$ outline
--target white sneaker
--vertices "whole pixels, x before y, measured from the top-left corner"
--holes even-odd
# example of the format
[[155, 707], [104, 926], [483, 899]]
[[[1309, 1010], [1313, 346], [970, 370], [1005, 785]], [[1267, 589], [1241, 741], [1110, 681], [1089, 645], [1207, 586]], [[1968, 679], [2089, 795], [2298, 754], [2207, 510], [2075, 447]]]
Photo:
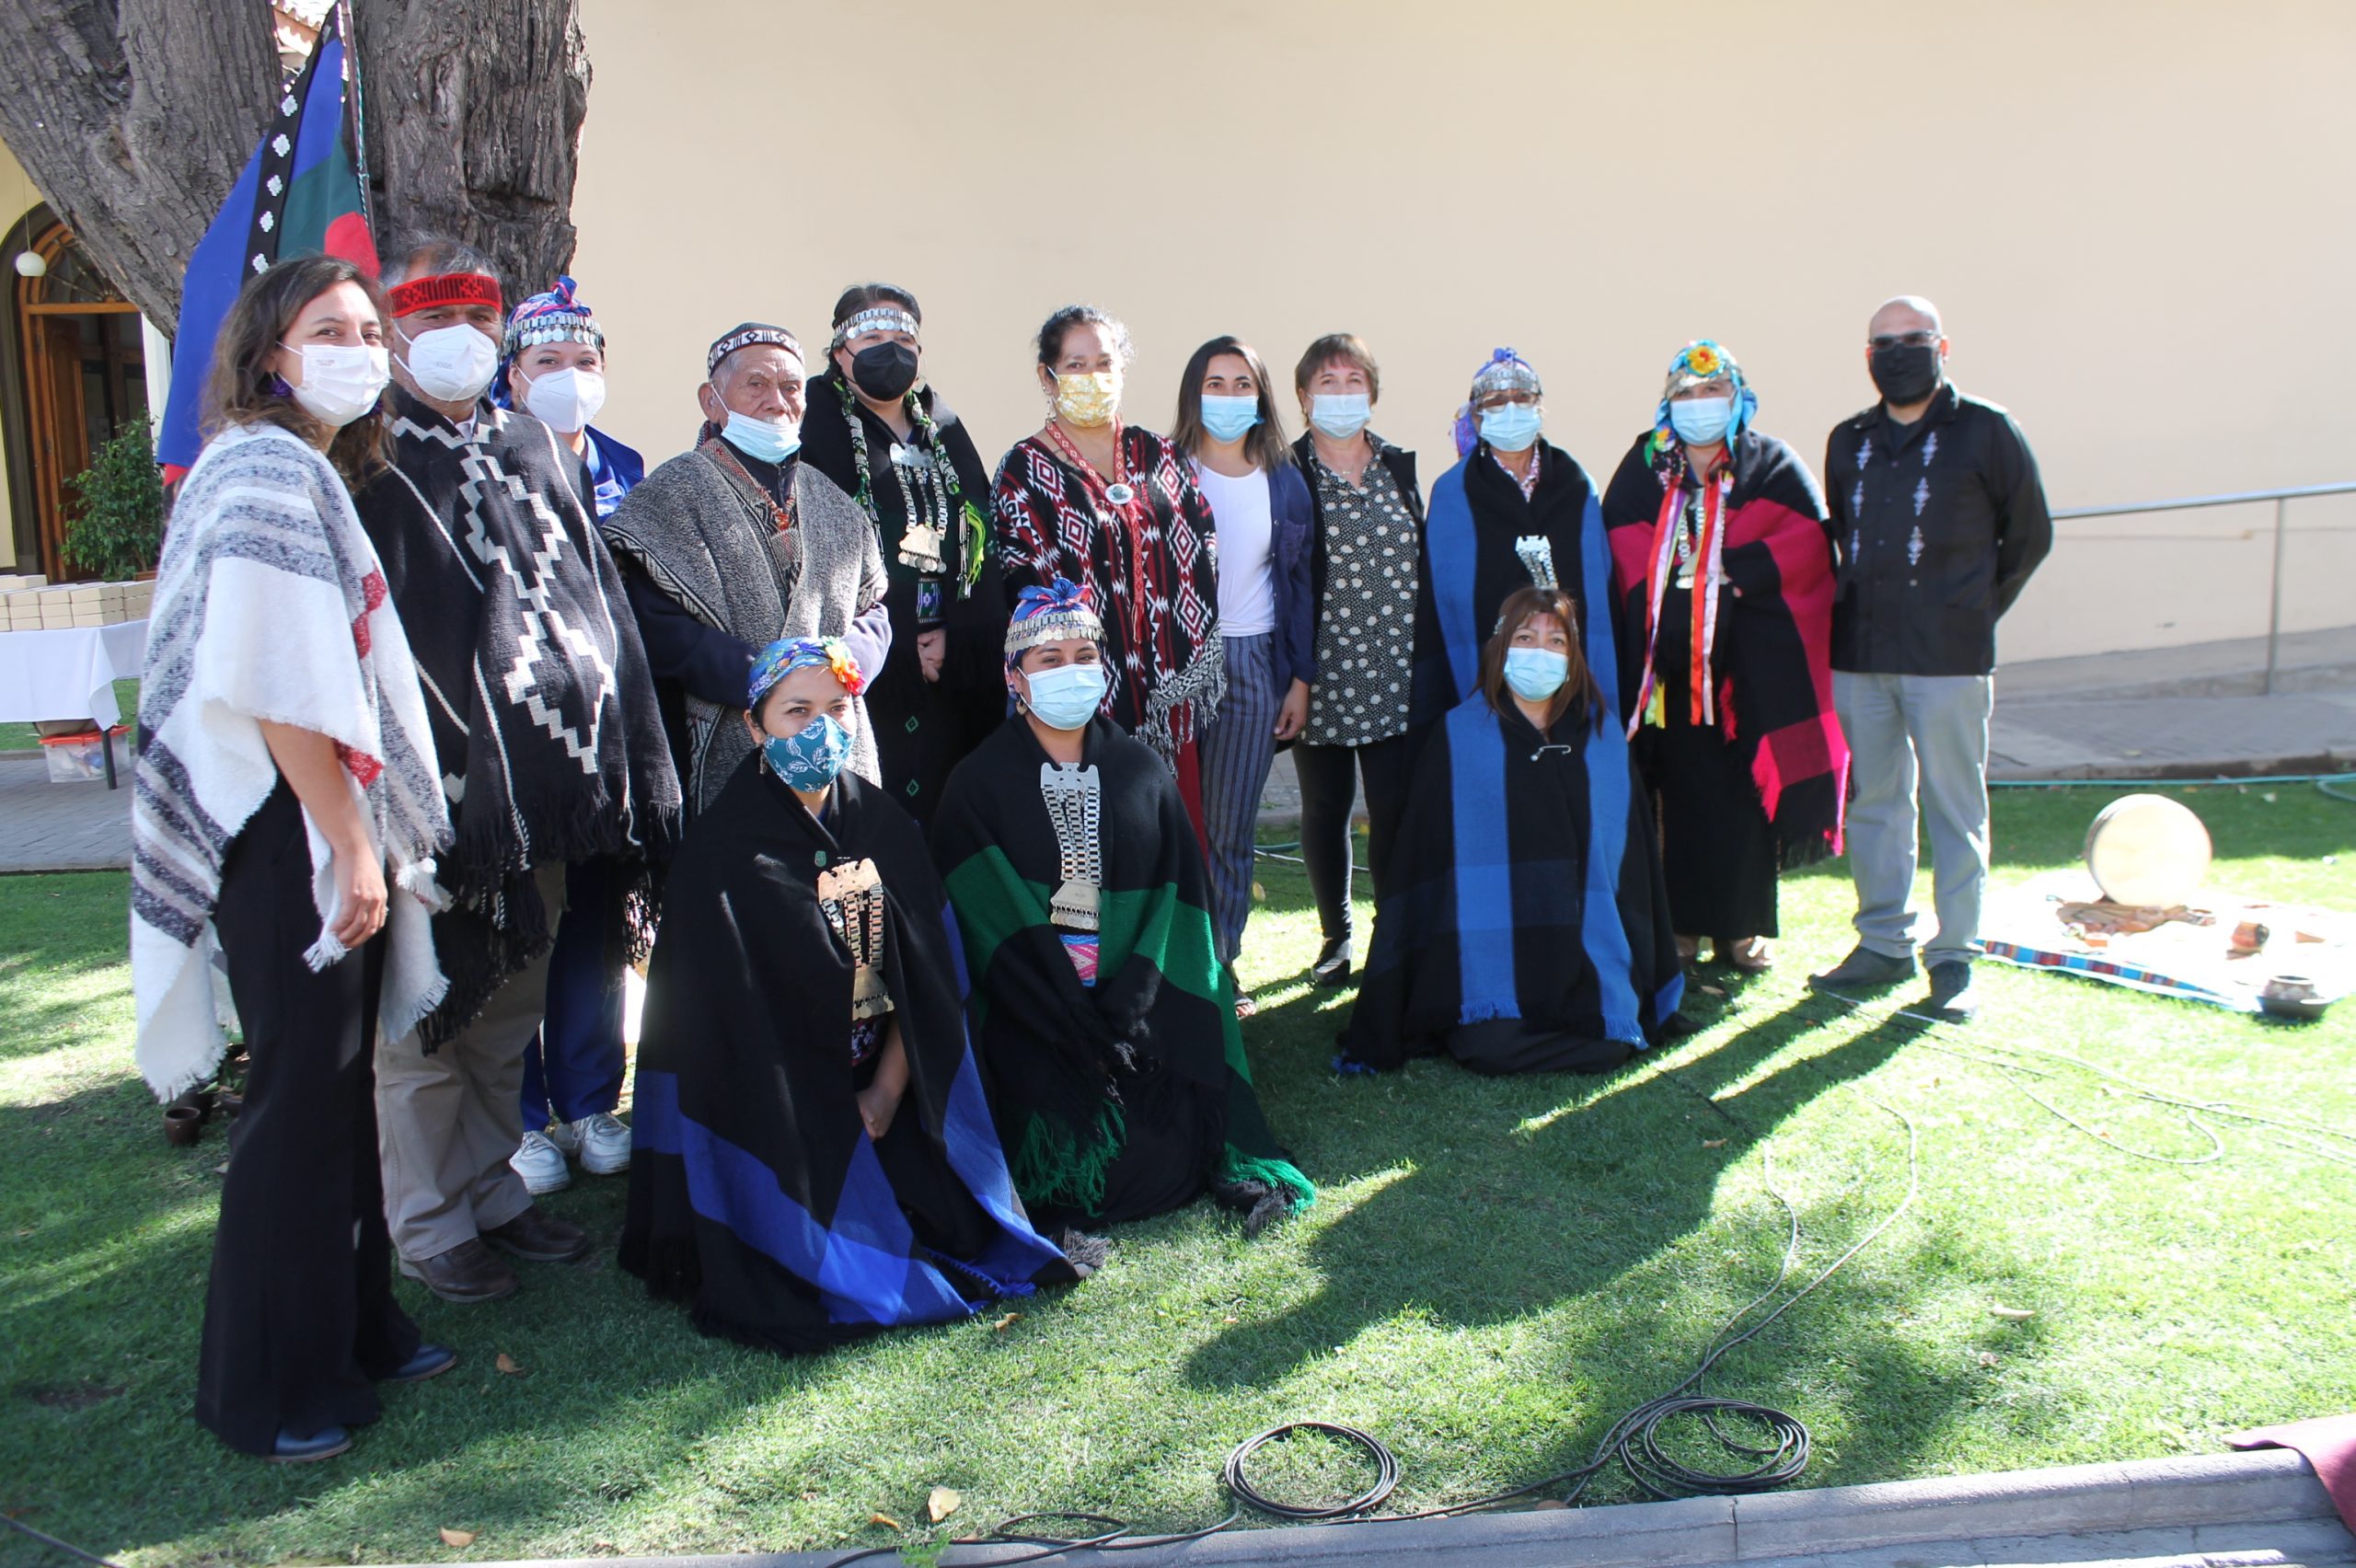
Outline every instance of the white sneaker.
[[631, 1130], [611, 1113], [596, 1113], [570, 1125], [583, 1170], [594, 1175], [612, 1175], [627, 1170], [631, 1152]]
[[511, 1167], [523, 1178], [528, 1193], [536, 1196], [558, 1192], [569, 1186], [571, 1178], [564, 1153], [548, 1136], [537, 1131], [525, 1133], [519, 1147], [510, 1159]]

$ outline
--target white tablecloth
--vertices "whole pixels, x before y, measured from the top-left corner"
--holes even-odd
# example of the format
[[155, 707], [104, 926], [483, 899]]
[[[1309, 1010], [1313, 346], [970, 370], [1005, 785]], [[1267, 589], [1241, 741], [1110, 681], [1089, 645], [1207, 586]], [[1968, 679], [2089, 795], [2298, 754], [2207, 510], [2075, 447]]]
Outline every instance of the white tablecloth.
[[112, 682], [141, 676], [149, 623], [143, 619], [95, 628], [0, 632], [0, 722], [89, 718], [109, 730], [121, 721]]

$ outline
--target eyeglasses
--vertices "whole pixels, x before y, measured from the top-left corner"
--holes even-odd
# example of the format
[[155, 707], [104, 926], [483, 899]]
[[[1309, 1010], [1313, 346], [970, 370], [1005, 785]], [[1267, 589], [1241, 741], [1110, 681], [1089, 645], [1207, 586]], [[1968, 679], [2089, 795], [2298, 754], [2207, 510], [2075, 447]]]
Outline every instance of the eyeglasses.
[[1869, 340], [1871, 349], [1878, 351], [1902, 347], [1912, 348], [1934, 347], [1940, 340], [1940, 334], [1935, 329], [1892, 335], [1873, 336]]
[[1475, 412], [1486, 412], [1508, 405], [1533, 406], [1540, 402], [1540, 395], [1521, 388], [1485, 395], [1473, 405]]

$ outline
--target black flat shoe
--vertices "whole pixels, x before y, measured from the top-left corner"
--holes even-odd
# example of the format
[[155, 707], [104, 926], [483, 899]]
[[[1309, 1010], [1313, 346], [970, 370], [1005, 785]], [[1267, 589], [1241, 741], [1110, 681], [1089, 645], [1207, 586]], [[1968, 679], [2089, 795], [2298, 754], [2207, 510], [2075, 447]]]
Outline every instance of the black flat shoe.
[[275, 1439], [272, 1452], [265, 1457], [267, 1462], [294, 1464], [318, 1461], [342, 1454], [353, 1446], [349, 1431], [341, 1426], [331, 1425], [307, 1436], [297, 1436], [290, 1431], [282, 1430]]
[[1311, 972], [1311, 986], [1321, 988], [1337, 987], [1348, 982], [1353, 971], [1352, 940], [1347, 936], [1325, 941]]
[[458, 1358], [456, 1351], [445, 1346], [426, 1343], [421, 1344], [411, 1357], [383, 1380], [388, 1382], [409, 1384], [421, 1382], [440, 1375], [456, 1365]]

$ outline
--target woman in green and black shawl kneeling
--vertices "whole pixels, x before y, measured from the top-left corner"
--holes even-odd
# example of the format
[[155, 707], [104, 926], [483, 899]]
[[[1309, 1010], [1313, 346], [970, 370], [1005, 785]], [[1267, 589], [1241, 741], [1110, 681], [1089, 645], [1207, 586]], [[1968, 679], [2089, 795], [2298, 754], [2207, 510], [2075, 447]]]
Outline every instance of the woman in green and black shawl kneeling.
[[1313, 1200], [1313, 1188], [1270, 1134], [1252, 1084], [1229, 985], [1215, 954], [1202, 854], [1170, 767], [1103, 714], [1102, 625], [1084, 590], [1060, 580], [1022, 592], [1007, 635], [1008, 679], [1020, 710], [953, 773], [933, 824], [933, 847], [964, 944], [978, 1046], [1017, 1186], [1043, 1224], [1092, 1225], [1139, 1218], [1184, 1205], [1206, 1192], [1246, 1214], [1249, 1231]]
[[745, 715], [756, 746], [695, 822], [667, 883], [664, 926], [652, 960], [635, 1088], [635, 1147], [620, 1261], [657, 1295], [688, 1301], [699, 1331], [787, 1352], [812, 1351], [897, 1325], [955, 1320], [993, 1299], [1074, 1280], [1086, 1271], [1033, 1228], [1011, 1181], [962, 1019], [957, 951], [940, 885], [916, 824], [878, 789], [846, 771], [861, 675], [841, 640], [798, 639], [774, 643], [754, 661]]

